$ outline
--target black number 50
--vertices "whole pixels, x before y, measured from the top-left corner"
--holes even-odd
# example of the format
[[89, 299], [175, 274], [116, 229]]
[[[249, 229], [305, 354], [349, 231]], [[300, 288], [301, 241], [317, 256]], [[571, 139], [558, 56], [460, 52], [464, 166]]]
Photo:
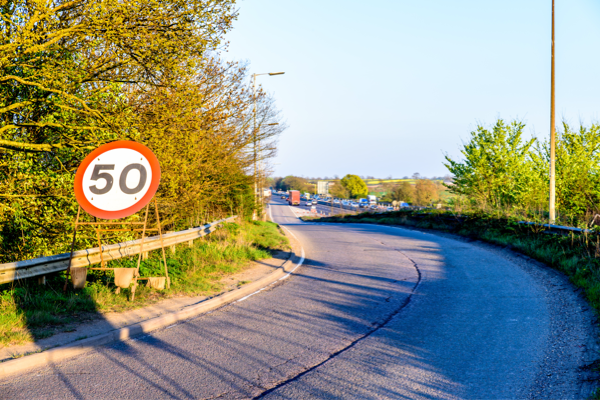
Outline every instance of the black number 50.
[[[119, 180], [119, 186], [122, 192], [129, 195], [139, 193], [143, 188], [147, 179], [147, 172], [145, 167], [140, 164], [131, 164], [126, 166], [121, 173]], [[96, 181], [99, 179], [104, 179], [106, 183], [103, 188], [99, 189], [96, 185], [88, 187], [91, 192], [97, 195], [101, 195], [110, 191], [113, 185], [113, 179], [112, 175], [106, 172], [100, 172], [104, 170], [114, 170], [115, 165], [100, 164], [96, 164], [92, 173], [91, 180]], [[127, 185], [127, 177], [129, 172], [134, 169], [137, 169], [140, 174], [140, 179], [137, 186], [133, 188], [129, 188]]]

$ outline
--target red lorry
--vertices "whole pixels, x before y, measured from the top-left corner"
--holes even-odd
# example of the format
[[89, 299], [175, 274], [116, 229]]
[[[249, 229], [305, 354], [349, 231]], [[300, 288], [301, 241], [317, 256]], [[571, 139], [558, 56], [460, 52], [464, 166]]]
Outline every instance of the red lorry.
[[293, 206], [300, 205], [300, 192], [296, 190], [291, 190], [290, 192], [289, 190], [288, 204]]

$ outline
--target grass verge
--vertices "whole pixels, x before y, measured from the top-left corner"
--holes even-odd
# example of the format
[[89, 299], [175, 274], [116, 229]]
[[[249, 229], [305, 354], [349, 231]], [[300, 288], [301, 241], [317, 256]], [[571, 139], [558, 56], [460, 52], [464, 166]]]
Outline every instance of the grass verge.
[[[50, 336], [56, 333], [73, 331], [75, 324], [98, 317], [101, 312], [122, 311], [145, 306], [166, 298], [183, 295], [214, 295], [222, 290], [221, 278], [243, 270], [250, 261], [270, 258], [274, 251], [289, 249], [289, 244], [276, 223], [255, 221], [253, 222], [229, 223], [204, 238], [195, 241], [192, 248], [184, 244], [178, 245], [175, 254], [166, 249], [171, 288], [163, 290], [147, 288], [142, 284], [136, 290], [134, 303], [129, 301], [130, 290], [123, 290], [116, 295], [113, 272], [89, 271], [86, 287], [78, 292], [70, 288], [63, 293], [64, 273], [56, 274], [48, 279], [46, 285], [39, 285], [32, 280], [21, 281], [0, 286], [0, 347], [20, 344]], [[148, 259], [140, 264], [140, 276], [164, 276], [161, 251], [150, 252]], [[109, 267], [136, 267], [137, 256], [109, 262]]]

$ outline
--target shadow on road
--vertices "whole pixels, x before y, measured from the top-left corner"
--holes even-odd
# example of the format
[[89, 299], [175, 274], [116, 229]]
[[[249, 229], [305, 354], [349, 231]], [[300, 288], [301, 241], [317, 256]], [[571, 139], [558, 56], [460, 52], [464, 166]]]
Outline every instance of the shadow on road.
[[[277, 397], [280, 392], [287, 398], [295, 398], [285, 392], [289, 384], [301, 385], [303, 394], [310, 398], [451, 398], [457, 390], [447, 372], [434, 363], [424, 347], [406, 344], [402, 339], [404, 333], [401, 324], [387, 324], [409, 304], [419, 277], [412, 261], [393, 248], [388, 249], [361, 234], [356, 237], [338, 237], [330, 248], [335, 257], [329, 257], [326, 252], [306, 259], [304, 265], [289, 278], [250, 298], [201, 317], [131, 340], [100, 348], [95, 352], [52, 369], [52, 374], [38, 378], [54, 388], [53, 395], [63, 398], [122, 398], [126, 397], [175, 398], [230, 398]], [[433, 245], [422, 251], [441, 259], [440, 250]], [[318, 225], [303, 228], [303, 235], [318, 235]], [[412, 386], [393, 384], [397, 376], [413, 381]], [[18, 397], [17, 387], [8, 386], [8, 396]], [[360, 246], [361, 256], [347, 246]]]

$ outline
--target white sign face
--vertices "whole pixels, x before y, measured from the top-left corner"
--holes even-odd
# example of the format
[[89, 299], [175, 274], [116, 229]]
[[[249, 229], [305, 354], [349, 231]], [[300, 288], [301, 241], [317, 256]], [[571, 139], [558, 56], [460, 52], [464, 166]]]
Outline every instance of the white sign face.
[[95, 158], [87, 167], [84, 172], [81, 186], [84, 196], [92, 205], [101, 210], [108, 211], [116, 211], [125, 209], [134, 205], [148, 192], [152, 181], [152, 169], [149, 162], [144, 155], [135, 150], [127, 148], [116, 148], [107, 151]]

